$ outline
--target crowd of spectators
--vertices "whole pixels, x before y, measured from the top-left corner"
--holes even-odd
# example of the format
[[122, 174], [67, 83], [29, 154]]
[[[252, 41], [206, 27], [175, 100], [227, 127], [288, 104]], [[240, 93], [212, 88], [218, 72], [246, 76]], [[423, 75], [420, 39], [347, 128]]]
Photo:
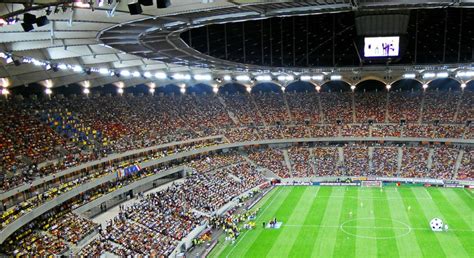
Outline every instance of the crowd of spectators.
[[455, 165], [459, 154], [459, 150], [455, 148], [443, 147], [439, 147], [434, 149], [432, 158], [432, 162], [430, 172], [430, 177], [448, 179], [452, 179], [455, 173]]
[[312, 149], [313, 155], [315, 161], [315, 165], [316, 171], [317, 176], [326, 176], [333, 175], [337, 176], [341, 175], [340, 171], [337, 166], [339, 159], [338, 151], [336, 147], [319, 147]]
[[[0, 180], [0, 189], [7, 190], [42, 176], [114, 153], [203, 136], [224, 134], [232, 141], [288, 138], [346, 136], [375, 136], [382, 137], [395, 136], [441, 138], [473, 138], [472, 126], [466, 127], [464, 123], [472, 119], [474, 94], [469, 91], [460, 92], [422, 91], [393, 91], [387, 94], [383, 92], [340, 92], [274, 93], [201, 95], [185, 94], [150, 96], [112, 96], [66, 97], [54, 96], [50, 99], [37, 99], [2, 101], [0, 105]], [[407, 126], [399, 126], [400, 120], [405, 120]], [[369, 120], [377, 125], [367, 126]], [[383, 125], [386, 120], [395, 124]], [[363, 124], [348, 125], [354, 122]], [[342, 125], [334, 128], [338, 122]]]
[[45, 226], [48, 233], [64, 241], [77, 245], [79, 241], [80, 241], [90, 234], [96, 229], [98, 225], [88, 219], [79, 216], [71, 212], [69, 212], [64, 215], [58, 217], [54, 219]]
[[32, 255], [39, 257], [43, 257], [58, 256], [67, 252], [68, 248], [66, 244], [59, 238], [54, 236], [47, 235], [43, 232], [27, 232], [30, 234], [28, 236], [18, 241], [14, 245], [8, 246], [13, 248], [5, 251], [15, 257], [29, 257]]
[[457, 108], [457, 103], [459, 103], [461, 92], [446, 92], [430, 91], [426, 91], [423, 106], [423, 121], [429, 123], [433, 122], [437, 120], [442, 123], [454, 122], [454, 120]]
[[133, 257], [138, 254], [134, 252], [116, 244], [114, 244], [103, 237], [99, 235], [99, 237], [90, 242], [79, 251], [78, 256], [81, 257], [100, 257], [106, 253], [112, 254], [121, 257]]
[[290, 171], [289, 171], [285, 160], [282, 151], [283, 150], [270, 148], [264, 148], [266, 149], [254, 150], [249, 153], [249, 158], [254, 161], [258, 165], [268, 169], [273, 172], [278, 176], [283, 178], [287, 178], [291, 177]]
[[385, 123], [387, 96], [385, 92], [359, 92], [354, 95], [355, 105], [356, 122], [361, 123], [366, 123], [370, 120], [376, 123]]
[[428, 165], [429, 149], [424, 147], [402, 147], [403, 152], [401, 169], [400, 170], [400, 177], [415, 178], [426, 177], [428, 170]]
[[457, 175], [457, 179], [462, 180], [474, 180], [474, 149], [469, 149], [471, 150], [466, 150], [463, 155]]
[[352, 99], [353, 95], [349, 92], [343, 92], [339, 93], [335, 92], [323, 92], [320, 96], [321, 104], [323, 112], [324, 120], [326, 123], [335, 124], [339, 120], [343, 123], [353, 123], [353, 105]]
[[398, 147], [374, 147], [372, 155], [372, 167], [375, 175], [380, 176], [385, 176], [392, 177], [397, 175], [398, 165]]
[[404, 120], [408, 123], [416, 123], [420, 121], [421, 110], [421, 106], [423, 98], [423, 93], [420, 91], [411, 92], [407, 91], [393, 91], [389, 93], [389, 100], [387, 108], [388, 110], [388, 121], [394, 123], [400, 123], [401, 120]]
[[369, 164], [368, 147], [364, 146], [356, 145], [352, 146], [348, 145], [343, 147], [344, 157], [344, 165], [345, 175], [353, 176], [357, 176], [368, 175], [370, 171], [369, 170]]
[[293, 146], [288, 149], [288, 154], [290, 159], [292, 170], [292, 176], [297, 178], [300, 177], [309, 177], [314, 176], [314, 172], [312, 167], [311, 164], [310, 152], [308, 148]]
[[302, 125], [307, 123], [312, 124], [316, 124], [321, 122], [321, 116], [319, 108], [319, 98], [317, 93], [313, 92], [292, 92], [285, 94], [292, 119], [294, 123]]
[[290, 117], [289, 111], [285, 102], [284, 95], [280, 93], [275, 93], [271, 92], [269, 93], [260, 93], [254, 96], [254, 98], [256, 105], [267, 125], [285, 124], [289, 124], [291, 120]]

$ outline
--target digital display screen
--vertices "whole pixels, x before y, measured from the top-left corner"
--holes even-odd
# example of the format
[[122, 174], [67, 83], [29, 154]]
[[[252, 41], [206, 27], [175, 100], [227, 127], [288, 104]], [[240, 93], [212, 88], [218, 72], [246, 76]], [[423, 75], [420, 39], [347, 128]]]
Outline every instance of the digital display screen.
[[396, 36], [389, 37], [364, 37], [364, 57], [395, 57], [399, 55], [399, 47], [400, 37]]

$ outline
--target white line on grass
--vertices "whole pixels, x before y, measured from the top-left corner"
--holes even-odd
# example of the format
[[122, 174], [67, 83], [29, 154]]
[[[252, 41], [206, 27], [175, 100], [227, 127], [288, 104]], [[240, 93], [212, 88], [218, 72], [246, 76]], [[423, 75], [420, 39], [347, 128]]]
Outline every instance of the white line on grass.
[[[283, 188], [279, 188], [279, 192], [274, 196], [271, 198], [273, 198], [269, 204], [264, 208], [260, 214], [257, 214], [256, 218], [260, 216], [258, 215], [263, 215], [267, 209], [269, 207], [270, 207], [273, 202], [277, 199], [276, 197], [281, 194]], [[249, 231], [248, 229], [239, 239], [230, 251], [226, 256], [226, 258], [229, 258], [230, 255], [234, 250], [237, 246], [244, 238]]]
[[465, 188], [463, 188], [464, 191], [468, 196], [469, 197], [472, 199], [474, 199], [473, 195], [472, 197], [472, 192], [468, 192], [470, 191]]
[[432, 200], [432, 198], [428, 191], [427, 192], [427, 188], [425, 187], [422, 188], [426, 191], [425, 192], [429, 198], [430, 199]]
[[[319, 228], [339, 228], [342, 226], [330, 225], [310, 225], [312, 224], [307, 225], [301, 224], [302, 225], [294, 224], [283, 224], [282, 227], [298, 227]], [[368, 229], [408, 229], [408, 227], [379, 227], [375, 226], [371, 227], [365, 226], [345, 226], [344, 224], [344, 228]], [[474, 232], [474, 230], [464, 229], [453, 229], [450, 227], [449, 231], [458, 232]], [[413, 230], [424, 230], [431, 231], [431, 228], [427, 227], [426, 228], [422, 227], [415, 228], [411, 227], [409, 227]]]

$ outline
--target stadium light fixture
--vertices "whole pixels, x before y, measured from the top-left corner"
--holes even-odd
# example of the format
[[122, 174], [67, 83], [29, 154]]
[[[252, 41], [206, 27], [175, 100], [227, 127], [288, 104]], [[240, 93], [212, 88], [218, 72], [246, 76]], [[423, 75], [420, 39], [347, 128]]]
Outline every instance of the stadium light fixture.
[[416, 74], [414, 73], [405, 73], [403, 76], [404, 79], [414, 79], [416, 78]]
[[331, 81], [340, 80], [342, 79], [342, 76], [340, 75], [331, 75], [330, 78]]
[[184, 94], [186, 93], [186, 88], [185, 87], [181, 87], [180, 90], [181, 93]]
[[223, 79], [226, 81], [231, 81], [232, 79], [233, 78], [229, 75], [224, 75]]
[[209, 74], [198, 74], [194, 75], [194, 80], [199, 81], [210, 81], [212, 80], [212, 76]]
[[83, 72], [84, 70], [81, 66], [77, 65], [76, 65], [72, 67], [73, 71], [76, 72]]
[[167, 74], [163, 72], [159, 72], [155, 73], [155, 78], [158, 79], [163, 80], [167, 78]]
[[88, 88], [84, 88], [83, 91], [83, 93], [87, 95], [88, 94], [90, 93], [90, 89]]
[[150, 78], [152, 76], [150, 72], [146, 72], [143, 74], [145, 78]]
[[149, 91], [152, 95], [155, 93], [155, 88], [151, 88], [150, 86]]
[[278, 81], [290, 81], [294, 80], [294, 76], [290, 75], [280, 75], [277, 77]]
[[99, 73], [104, 75], [109, 74], [109, 70], [106, 68], [100, 68], [99, 71]]
[[119, 94], [123, 94], [124, 93], [124, 89], [122, 88], [118, 88], [117, 91]]
[[463, 82], [463, 83], [460, 84], [460, 87], [463, 89], [467, 87], [467, 84]]
[[213, 93], [217, 94], [219, 89], [218, 88], [216, 85], [215, 87], [213, 87], [212, 91], [213, 89]]
[[6, 96], [11, 93], [9, 91], [7, 88], [3, 88], [1, 92], [2, 95]]
[[431, 72], [426, 72], [428, 73], [424, 73], [422, 77], [424, 79], [431, 79], [435, 77], [436, 75], [435, 73]]
[[390, 84], [386, 84], [386, 89], [389, 90], [391, 89], [391, 85]]
[[258, 81], [271, 81], [272, 79], [270, 75], [259, 75], [254, 78]]
[[127, 70], [123, 70], [121, 71], [120, 72], [121, 77], [122, 76], [126, 76], [126, 77], [130, 76], [130, 72]]
[[300, 80], [303, 81], [310, 81], [311, 80], [311, 76], [307, 75], [302, 75], [301, 77], [300, 75]]
[[8, 87], [10, 83], [9, 82], [8, 78], [0, 78], [0, 86], [4, 87], [4, 88]]
[[139, 73], [141, 72], [135, 71], [132, 73], [133, 78], [134, 77], [140, 77], [141, 74]]
[[355, 85], [351, 85], [350, 87], [353, 92], [356, 88], [356, 86]]
[[66, 64], [58, 64], [57, 68], [59, 68], [61, 70], [67, 70], [68, 68]]
[[474, 71], [459, 71], [456, 73], [456, 77], [464, 78], [473, 77], [474, 77]]
[[250, 77], [247, 75], [239, 75], [235, 77], [237, 81], [250, 81]]
[[316, 88], [317, 91], [319, 92], [321, 90], [321, 86], [317, 85]]
[[249, 86], [247, 86], [246, 89], [248, 93], [251, 93], [252, 88]]
[[51, 95], [52, 94], [52, 90], [49, 88], [47, 88], [46, 87], [45, 92], [47, 95]]
[[436, 78], [447, 78], [449, 77], [449, 73], [447, 72], [439, 72], [436, 74]]
[[428, 87], [428, 83], [427, 85], [426, 83], [422, 85], [422, 87], [423, 89], [427, 89]]
[[190, 80], [191, 78], [192, 77], [188, 74], [175, 73], [177, 74], [173, 74], [172, 77], [175, 80]]
[[313, 79], [311, 80], [320, 81], [324, 80], [324, 75], [315, 75], [311, 77]]

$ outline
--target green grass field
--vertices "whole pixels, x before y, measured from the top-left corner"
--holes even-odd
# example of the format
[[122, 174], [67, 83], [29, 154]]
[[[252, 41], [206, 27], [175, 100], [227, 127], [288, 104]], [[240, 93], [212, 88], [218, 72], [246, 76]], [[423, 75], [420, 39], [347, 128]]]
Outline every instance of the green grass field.
[[[242, 232], [235, 244], [221, 240], [211, 253], [211, 257], [460, 257], [474, 257], [474, 195], [470, 190], [446, 188], [404, 187], [384, 187], [382, 191], [378, 188], [346, 187], [287, 186], [274, 188], [257, 206], [261, 208], [257, 218], [257, 229]], [[449, 226], [449, 232], [432, 232], [429, 226], [430, 220], [435, 217], [440, 218]], [[262, 229], [262, 221], [268, 221], [274, 217], [283, 222], [281, 229]]]

